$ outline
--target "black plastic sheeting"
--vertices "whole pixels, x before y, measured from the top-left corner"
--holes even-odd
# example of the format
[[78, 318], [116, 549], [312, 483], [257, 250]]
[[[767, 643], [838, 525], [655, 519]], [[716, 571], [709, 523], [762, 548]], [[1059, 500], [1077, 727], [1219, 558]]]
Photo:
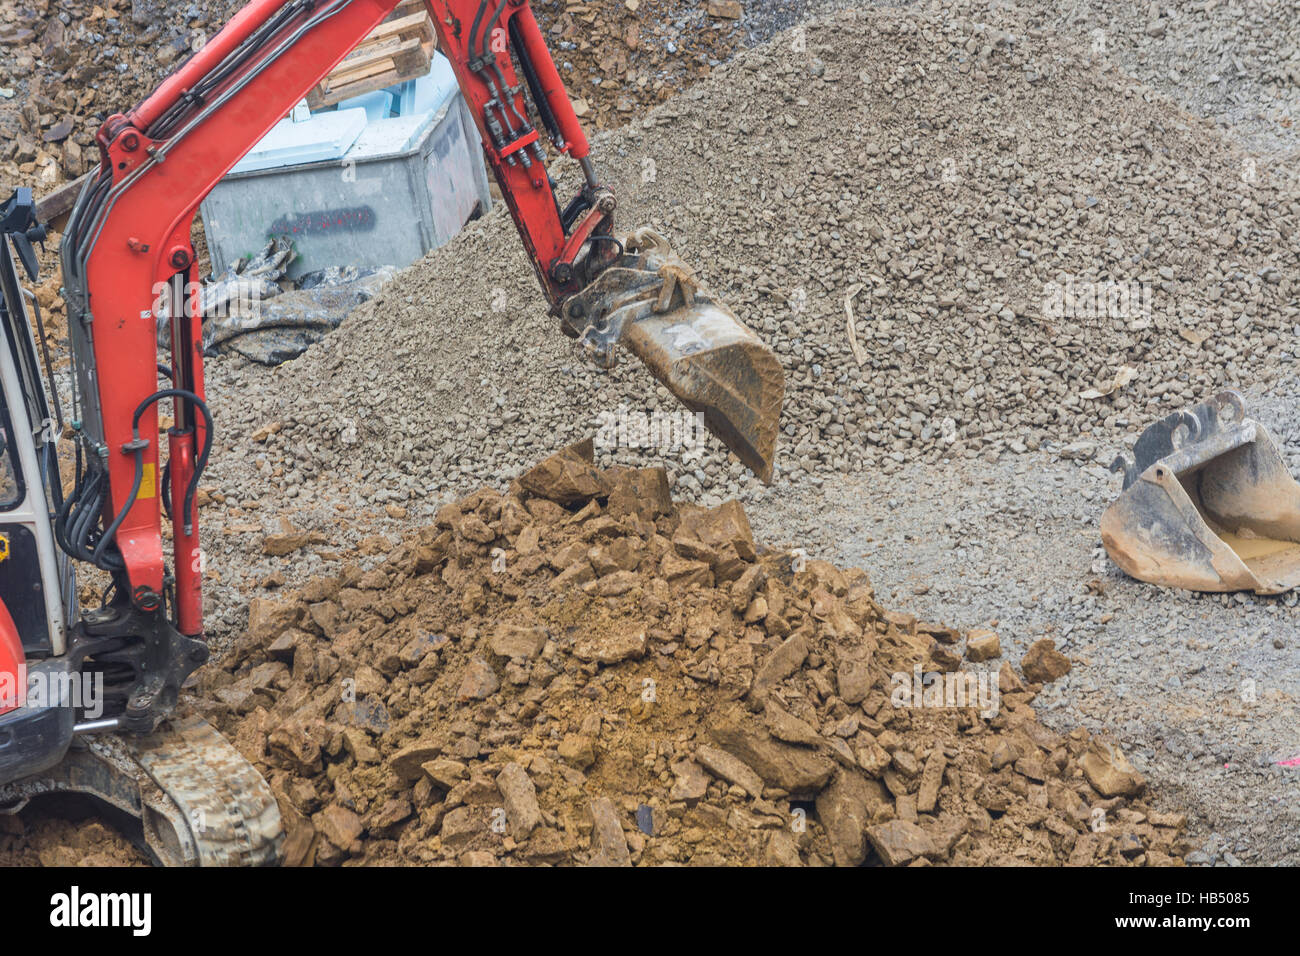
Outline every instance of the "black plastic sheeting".
[[[338, 326], [354, 308], [373, 297], [398, 271], [392, 267], [364, 270], [348, 267], [332, 267], [302, 276], [296, 284], [285, 278], [285, 272], [295, 255], [292, 243], [287, 237], [275, 237], [256, 255], [237, 261], [222, 274], [205, 283], [198, 298], [203, 321], [203, 345], [206, 353], [235, 353], [260, 364], [275, 365], [296, 358]], [[169, 347], [169, 322], [165, 307], [157, 309], [159, 346]]]

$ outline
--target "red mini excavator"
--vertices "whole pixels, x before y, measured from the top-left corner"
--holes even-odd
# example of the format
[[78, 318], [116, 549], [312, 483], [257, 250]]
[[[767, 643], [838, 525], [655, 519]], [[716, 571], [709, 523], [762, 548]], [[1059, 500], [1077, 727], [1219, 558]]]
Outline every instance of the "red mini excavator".
[[[4, 327], [0, 371], [0, 810], [14, 811], [39, 794], [56, 790], [92, 793], [139, 819], [148, 849], [163, 863], [271, 863], [280, 847], [279, 809], [260, 775], [202, 720], [173, 716], [183, 682], [209, 657], [203, 629], [197, 489], [212, 446], [212, 419], [204, 399], [202, 340], [191, 226], [200, 202], [225, 173], [392, 11], [399, 0], [255, 0], [134, 110], [108, 118], [97, 135], [102, 161], [80, 192], [61, 239], [61, 253], [73, 367], [73, 411], [65, 429], [56, 395], [44, 382], [14, 256], [35, 279], [32, 243], [44, 237], [23, 190], [0, 209], [0, 254]], [[783, 388], [782, 370], [773, 353], [722, 304], [703, 291], [663, 239], [647, 228], [616, 238], [612, 222], [617, 200], [603, 183], [528, 0], [425, 0], [439, 42], [478, 126], [486, 155], [558, 324], [602, 366], [612, 362], [616, 344], [625, 345], [759, 477], [770, 481]], [[99, 607], [84, 611], [75, 604], [74, 563], [91, 563], [111, 580]], [[562, 205], [547, 166], [564, 154], [580, 164], [584, 186]], [[156, 343], [156, 288], [166, 288], [171, 362], [159, 364]], [[75, 444], [75, 479], [67, 491], [59, 478], [58, 441], [67, 433]], [[174, 420], [163, 445], [158, 416], [159, 403], [171, 404]], [[163, 515], [172, 521], [170, 558], [164, 549]]]

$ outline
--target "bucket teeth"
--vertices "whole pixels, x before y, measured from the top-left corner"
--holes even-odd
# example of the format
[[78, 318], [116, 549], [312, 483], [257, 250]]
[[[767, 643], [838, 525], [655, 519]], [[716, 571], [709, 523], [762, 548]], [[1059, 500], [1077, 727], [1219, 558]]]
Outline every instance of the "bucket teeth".
[[1208, 401], [1169, 416], [1149, 427], [1138, 439], [1131, 454], [1121, 455], [1111, 468], [1124, 474], [1123, 492], [1101, 517], [1102, 541], [1112, 560], [1130, 576], [1159, 585], [1205, 591], [1251, 590], [1263, 594], [1279, 593], [1300, 586], [1300, 487], [1290, 475], [1267, 429], [1245, 416], [1245, 403], [1238, 393], [1226, 390]]

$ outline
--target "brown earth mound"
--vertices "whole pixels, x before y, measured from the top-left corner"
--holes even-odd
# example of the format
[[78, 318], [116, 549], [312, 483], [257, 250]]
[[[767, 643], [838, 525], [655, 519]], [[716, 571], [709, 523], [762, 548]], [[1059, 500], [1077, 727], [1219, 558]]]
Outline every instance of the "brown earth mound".
[[285, 813], [290, 863], [917, 864], [1170, 864], [1182, 857], [1182, 815], [1155, 813], [1142, 799], [1146, 783], [1113, 746], [1079, 729], [1063, 737], [1039, 723], [1031, 705], [1039, 685], [1024, 685], [1008, 663], [975, 665], [1000, 653], [990, 632], [972, 633], [968, 659], [962, 634], [881, 610], [865, 573], [756, 547], [742, 507], [733, 500], [709, 511], [673, 503], [663, 470], [596, 469], [588, 442], [554, 456], [522, 476], [506, 494], [486, 489], [439, 510], [437, 520], [368, 571], [354, 565], [279, 602], [254, 601], [248, 630], [200, 682], [201, 707], [269, 779]]

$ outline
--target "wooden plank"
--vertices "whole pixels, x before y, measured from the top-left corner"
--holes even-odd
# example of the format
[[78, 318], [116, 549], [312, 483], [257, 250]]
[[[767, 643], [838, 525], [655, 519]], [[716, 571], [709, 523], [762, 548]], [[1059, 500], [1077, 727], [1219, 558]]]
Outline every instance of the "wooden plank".
[[438, 42], [424, 0], [403, 0], [394, 9], [392, 15], [378, 26], [307, 95], [309, 109], [316, 110], [330, 106], [349, 98], [389, 87], [427, 73]]
[[309, 107], [315, 111], [351, 98], [391, 87], [402, 80], [385, 71], [367, 79], [358, 80], [325, 93], [318, 93], [315, 89], [307, 98]]
[[425, 0], [401, 0], [390, 15], [389, 20], [397, 19], [417, 10], [423, 13], [427, 18], [428, 12]]
[[376, 48], [355, 59], [343, 61], [339, 66], [327, 76], [326, 81], [331, 83], [339, 79], [363, 69], [376, 62], [386, 59], [392, 59], [399, 54], [420, 47], [420, 41], [417, 37], [398, 43]]
[[97, 161], [91, 170], [76, 179], [61, 186], [37, 200], [35, 214], [38, 221], [48, 225], [53, 225], [70, 211], [87, 179], [93, 174], [98, 172], [99, 166]]
[[432, 33], [432, 25], [425, 13], [417, 13], [403, 18], [382, 23], [372, 31], [362, 43], [364, 45], [376, 40], [418, 31]]

